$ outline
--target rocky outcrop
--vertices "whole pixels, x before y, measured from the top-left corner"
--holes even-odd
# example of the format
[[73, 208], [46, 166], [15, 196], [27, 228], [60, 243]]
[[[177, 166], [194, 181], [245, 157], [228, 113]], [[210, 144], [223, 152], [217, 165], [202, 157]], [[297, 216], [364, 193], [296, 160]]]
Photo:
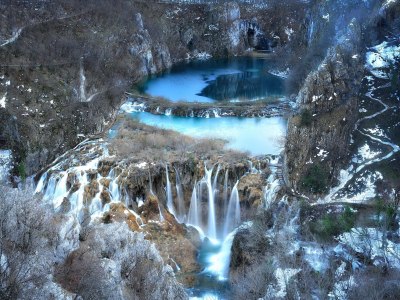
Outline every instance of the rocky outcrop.
[[[180, 284], [176, 281], [171, 267], [166, 265], [156, 249], [149, 241], [145, 240], [141, 233], [129, 231], [127, 224], [114, 223], [106, 225], [95, 225], [91, 227], [87, 239], [83, 242], [78, 250], [71, 252], [64, 263], [57, 266], [56, 271], [56, 281], [68, 291], [73, 291], [84, 298], [95, 294], [100, 299], [142, 299], [146, 298], [159, 299], [189, 299]], [[157, 275], [154, 275], [155, 270]]]
[[144, 205], [139, 208], [139, 215], [136, 215], [121, 203], [112, 203], [109, 210], [102, 218], [102, 222], [106, 224], [117, 223], [126, 223], [131, 231], [143, 233], [145, 238], [153, 242], [166, 264], [170, 265], [176, 273], [198, 273], [204, 268], [197, 262], [198, 248], [200, 245], [200, 239], [196, 229], [192, 228], [188, 228], [183, 224], [179, 224], [169, 212], [163, 209], [162, 214], [165, 221], [160, 218], [160, 213], [158, 200], [153, 196], [150, 195]]
[[329, 186], [333, 183], [345, 161], [351, 133], [357, 119], [357, 110], [358, 106], [357, 99], [359, 87], [363, 74], [362, 52], [360, 45], [361, 32], [358, 21], [354, 19], [341, 34], [334, 46], [329, 49], [327, 55], [316, 71], [309, 74], [298, 95], [296, 101], [299, 109], [309, 111], [313, 117], [310, 125], [302, 125], [301, 116], [294, 116], [289, 119], [283, 169], [285, 181], [288, 187], [298, 191], [301, 187], [301, 182], [313, 165], [318, 164], [322, 165], [327, 175]]

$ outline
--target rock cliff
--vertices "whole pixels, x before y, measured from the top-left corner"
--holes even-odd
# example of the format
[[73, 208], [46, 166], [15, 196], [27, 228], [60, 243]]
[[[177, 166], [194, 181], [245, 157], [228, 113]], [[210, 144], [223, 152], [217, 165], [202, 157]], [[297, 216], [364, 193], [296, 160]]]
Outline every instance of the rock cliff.
[[357, 118], [358, 106], [357, 99], [359, 86], [363, 75], [362, 51], [360, 47], [361, 32], [357, 20], [353, 19], [346, 29], [341, 33], [339, 38], [333, 47], [329, 48], [327, 55], [316, 71], [309, 73], [296, 99], [296, 103], [300, 110], [308, 110], [312, 116], [311, 124], [307, 125], [302, 124], [301, 116], [296, 115], [289, 119], [283, 167], [287, 186], [297, 191], [301, 188], [301, 182], [306, 176], [312, 166], [320, 163], [327, 174], [329, 186], [333, 183], [347, 154], [351, 131], [353, 130]]

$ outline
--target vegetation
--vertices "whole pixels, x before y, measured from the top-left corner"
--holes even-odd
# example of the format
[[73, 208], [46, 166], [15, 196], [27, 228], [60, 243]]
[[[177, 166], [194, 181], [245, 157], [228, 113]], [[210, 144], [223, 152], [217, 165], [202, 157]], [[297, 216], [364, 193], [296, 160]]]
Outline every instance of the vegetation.
[[330, 218], [328, 214], [325, 215], [325, 219], [321, 222], [330, 236], [336, 236], [341, 233], [344, 232], [350, 232], [354, 225], [355, 220], [353, 211], [350, 207], [349, 205], [345, 205], [344, 211], [343, 214], [341, 214], [339, 218], [334, 219]]
[[383, 199], [379, 196], [375, 196], [375, 209], [376, 211], [374, 221], [375, 219], [376, 227], [379, 228], [385, 231], [390, 230], [391, 227], [395, 226], [396, 210], [395, 202], [394, 201], [387, 204], [385, 204]]
[[306, 108], [301, 111], [301, 117], [300, 126], [310, 126], [312, 123], [312, 115], [310, 111]]
[[21, 163], [18, 166], [18, 172], [22, 182], [25, 182], [25, 167], [23, 162], [19, 162]]
[[220, 139], [204, 137], [205, 138], [194, 138], [180, 133], [176, 131], [155, 126], [151, 126], [140, 122], [140, 119], [133, 120], [129, 116], [121, 123], [116, 136], [111, 142], [110, 147], [121, 157], [129, 158], [130, 160], [140, 162], [144, 161], [158, 163], [164, 163], [165, 161], [176, 160], [184, 161], [188, 159], [192, 169], [194, 169], [194, 162], [200, 157], [209, 157], [215, 155], [223, 156], [223, 160], [229, 163], [234, 163], [248, 158], [249, 153], [225, 148], [228, 141]]
[[[52, 207], [47, 207], [39, 196], [33, 196], [34, 190], [21, 190], [0, 186], [0, 299], [56, 299], [67, 296], [77, 299], [120, 299], [121, 285], [128, 289], [129, 299], [186, 299], [187, 296], [181, 285], [177, 283], [171, 269], [165, 266], [163, 260], [150, 242], [144, 239], [142, 234], [130, 231], [126, 225], [112, 224], [105, 226], [87, 225], [84, 221], [80, 224], [74, 216], [52, 212]], [[114, 281], [110, 279], [108, 272], [112, 272]]]
[[302, 185], [303, 189], [314, 194], [319, 194], [325, 192], [327, 188], [327, 176], [325, 172], [322, 167], [318, 164], [313, 164], [307, 175], [302, 181]]

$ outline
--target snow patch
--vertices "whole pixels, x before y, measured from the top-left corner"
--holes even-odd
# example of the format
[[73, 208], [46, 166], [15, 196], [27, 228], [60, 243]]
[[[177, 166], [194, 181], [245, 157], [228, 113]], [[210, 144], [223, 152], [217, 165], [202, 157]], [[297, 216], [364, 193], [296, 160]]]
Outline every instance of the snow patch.
[[6, 97], [7, 93], [6, 92], [2, 98], [1, 97], [0, 103], [0, 107], [5, 108], [6, 108]]
[[0, 150], [0, 182], [7, 180], [7, 178], [12, 167], [12, 151], [10, 150]]

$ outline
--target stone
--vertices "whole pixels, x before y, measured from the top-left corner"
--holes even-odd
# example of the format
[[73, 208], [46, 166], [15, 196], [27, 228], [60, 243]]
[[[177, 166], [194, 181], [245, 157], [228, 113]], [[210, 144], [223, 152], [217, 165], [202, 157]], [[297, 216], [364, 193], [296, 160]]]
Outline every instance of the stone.
[[101, 199], [103, 205], [104, 205], [111, 202], [111, 197], [109, 192], [103, 189], [103, 190], [100, 195], [100, 199]]
[[178, 277], [178, 281], [184, 285], [185, 287], [190, 288], [191, 288], [195, 287], [198, 283], [198, 281], [196, 277], [192, 275], [186, 275], [179, 278]]
[[141, 232], [144, 230], [140, 229], [139, 224], [141, 224], [141, 221], [136, 218], [136, 216], [131, 213], [123, 204], [119, 203], [111, 203], [109, 212], [107, 212], [105, 216], [102, 217], [102, 222], [107, 224], [111, 223], [118, 222], [122, 223], [123, 222], [127, 223], [129, 228], [132, 231], [136, 231]]
[[104, 187], [108, 189], [110, 184], [111, 180], [107, 178], [101, 178], [100, 180], [100, 184], [104, 186]]

